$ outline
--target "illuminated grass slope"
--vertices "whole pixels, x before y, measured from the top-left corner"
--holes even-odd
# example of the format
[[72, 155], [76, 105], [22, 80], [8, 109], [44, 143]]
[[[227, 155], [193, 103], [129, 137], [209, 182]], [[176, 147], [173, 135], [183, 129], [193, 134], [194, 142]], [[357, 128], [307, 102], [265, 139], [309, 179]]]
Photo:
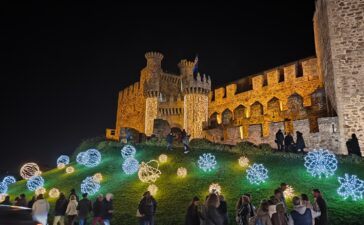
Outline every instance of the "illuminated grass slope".
[[[286, 182], [293, 187], [297, 194], [306, 193], [311, 197], [311, 188], [319, 188], [328, 202], [330, 219], [331, 224], [362, 224], [361, 218], [364, 211], [364, 200], [354, 201], [350, 199], [344, 200], [337, 194], [338, 182], [337, 177], [342, 176], [346, 173], [356, 174], [360, 179], [364, 179], [364, 161], [358, 158], [344, 157], [339, 159], [339, 165], [335, 175], [329, 178], [314, 178], [305, 170], [303, 156], [292, 154], [274, 154], [267, 150], [263, 150], [246, 144], [241, 145], [231, 149], [226, 146], [196, 144], [194, 150], [187, 155], [183, 154], [182, 148], [178, 148], [171, 152], [162, 147], [147, 145], [137, 145], [136, 157], [140, 162], [158, 158], [161, 153], [168, 155], [168, 162], [159, 165], [162, 175], [155, 183], [159, 189], [155, 197], [158, 202], [158, 206], [156, 218], [156, 224], [165, 225], [176, 225], [183, 224], [186, 209], [192, 198], [196, 195], [203, 199], [208, 193], [210, 183], [219, 183], [222, 189], [222, 193], [227, 200], [231, 224], [235, 224], [234, 219], [234, 208], [239, 195], [246, 192], [252, 193], [254, 205], [258, 205], [259, 201], [272, 195], [274, 190], [282, 182]], [[75, 157], [71, 157], [71, 165], [75, 167], [75, 172], [71, 174], [66, 174], [64, 169], [55, 169], [42, 173], [47, 191], [54, 187], [68, 194], [71, 188], [75, 188], [79, 193], [81, 180], [100, 171], [103, 176], [99, 193], [105, 194], [109, 192], [114, 193], [115, 197], [114, 202], [115, 211], [113, 224], [137, 224], [136, 211], [140, 198], [149, 185], [139, 181], [137, 174], [127, 175], [122, 172], [122, 165], [123, 159], [120, 152], [121, 145], [114, 142], [99, 142], [85, 141], [76, 152], [83, 151], [89, 148], [98, 148], [102, 154], [102, 163], [92, 169], [75, 163]], [[262, 163], [269, 170], [267, 182], [260, 185], [251, 185], [246, 178], [246, 169], [239, 166], [238, 160], [241, 155], [247, 156], [251, 163]], [[217, 166], [210, 172], [204, 172], [198, 168], [197, 162], [199, 155], [205, 152], [210, 152], [216, 156]], [[9, 194], [13, 197], [24, 192], [29, 198], [33, 193], [26, 190], [26, 182], [23, 180], [9, 186]], [[177, 177], [176, 172], [179, 167], [186, 167], [188, 172], [185, 178]], [[55, 199], [48, 198], [52, 205], [51, 213], [53, 213]], [[221, 151], [223, 147], [231, 151]]]

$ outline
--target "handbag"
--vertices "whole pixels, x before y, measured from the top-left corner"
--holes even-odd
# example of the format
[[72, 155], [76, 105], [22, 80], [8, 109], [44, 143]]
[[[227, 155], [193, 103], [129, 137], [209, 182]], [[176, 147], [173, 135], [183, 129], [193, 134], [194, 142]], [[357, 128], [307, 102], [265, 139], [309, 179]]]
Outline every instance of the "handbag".
[[139, 209], [137, 209], [136, 213], [136, 217], [143, 217], [142, 213], [141, 215]]

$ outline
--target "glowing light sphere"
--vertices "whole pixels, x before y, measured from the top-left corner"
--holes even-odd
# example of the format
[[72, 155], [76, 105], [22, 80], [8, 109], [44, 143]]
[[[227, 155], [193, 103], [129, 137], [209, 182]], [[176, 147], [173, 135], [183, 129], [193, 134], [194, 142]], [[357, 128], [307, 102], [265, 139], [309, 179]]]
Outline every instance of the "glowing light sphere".
[[123, 162], [122, 167], [122, 168], [125, 174], [130, 175], [136, 173], [139, 169], [139, 163], [136, 159], [132, 158], [128, 158]]
[[39, 187], [43, 187], [44, 185], [44, 179], [40, 176], [35, 176], [31, 177], [31, 178], [27, 180], [27, 185], [26, 183], [28, 190], [33, 191], [34, 191]]
[[203, 170], [205, 172], [210, 171], [215, 168], [215, 167], [217, 163], [215, 157], [215, 156], [210, 153], [204, 153], [203, 155], [199, 156], [198, 164], [199, 168]]
[[5, 197], [8, 195], [5, 194], [0, 194], [0, 202], [1, 202], [5, 201]]
[[0, 194], [6, 194], [8, 190], [8, 186], [3, 182], [0, 182]]
[[178, 177], [182, 177], [182, 178], [186, 177], [187, 173], [187, 169], [183, 167], [179, 167], [177, 170], [177, 175]]
[[243, 156], [241, 156], [238, 160], [239, 165], [242, 167], [247, 167], [248, 166], [250, 161], [249, 160], [247, 157]]
[[21, 177], [25, 179], [29, 179], [34, 176], [39, 176], [41, 173], [39, 166], [35, 163], [26, 163], [21, 167], [20, 172]]
[[289, 199], [293, 197], [294, 197], [294, 188], [292, 186], [288, 185], [287, 186], [287, 187], [285, 191], [284, 192], [283, 191], [284, 197]]
[[68, 173], [69, 174], [74, 172], [75, 171], [74, 167], [70, 166], [66, 168], [66, 173]]
[[103, 177], [101, 173], [96, 173], [95, 175], [94, 173], [93, 179], [95, 182], [100, 183], [102, 181]]
[[158, 190], [158, 187], [154, 184], [150, 184], [147, 189], [151, 194], [152, 195], [156, 195]]
[[164, 154], [161, 154], [158, 159], [159, 159], [159, 162], [162, 163], [163, 163], [167, 162], [168, 156]]
[[35, 194], [37, 196], [41, 194], [45, 194], [46, 193], [46, 189], [43, 187], [38, 187], [37, 189], [36, 187]]
[[89, 195], [93, 195], [98, 192], [100, 188], [100, 184], [94, 181], [93, 178], [94, 177], [87, 177], [82, 181], [81, 186], [81, 192], [84, 193], [88, 193]]
[[121, 150], [121, 154], [123, 159], [132, 158], [134, 158], [136, 153], [136, 150], [134, 146], [130, 145], [125, 145]]
[[[158, 161], [154, 160], [152, 160], [146, 163], [144, 162], [141, 163], [138, 173], [139, 180], [146, 183], [154, 182], [153, 183], [160, 177], [161, 173], [161, 171], [157, 168], [159, 168], [159, 164]], [[155, 165], [154, 167], [150, 164], [154, 163]]]
[[262, 165], [264, 164], [257, 164], [255, 163], [247, 169], [247, 179], [248, 179], [250, 183], [254, 184], [258, 184], [258, 185], [265, 182], [266, 179], [268, 179], [268, 170]]
[[57, 161], [57, 165], [61, 163], [63, 163], [65, 165], [69, 164], [70, 160], [69, 156], [65, 155], [62, 155], [58, 157]]
[[101, 156], [100, 152], [96, 149], [90, 149], [86, 151], [86, 153], [88, 156], [88, 160], [83, 164], [87, 167], [94, 167], [98, 165], [101, 161]]
[[80, 152], [76, 157], [76, 162], [79, 164], [84, 165], [87, 161], [88, 163], [89, 157], [89, 155], [85, 152]]
[[212, 183], [209, 187], [209, 193], [214, 193], [221, 194], [221, 186], [217, 183]]
[[14, 176], [7, 176], [5, 177], [4, 177], [2, 182], [7, 185], [12, 185], [10, 184], [16, 183], [16, 180]]
[[345, 176], [343, 177], [338, 177], [338, 180], [341, 186], [337, 189], [337, 193], [345, 199], [345, 200], [350, 197], [355, 201], [361, 199], [363, 199], [364, 187], [364, 181], [359, 179], [356, 175], [351, 175], [345, 174]]
[[337, 169], [337, 166], [338, 162], [335, 155], [329, 151], [327, 150], [322, 149], [316, 150], [316, 149], [311, 152], [308, 153], [304, 158], [305, 162], [304, 165], [307, 169], [307, 173], [308, 171], [312, 176], [321, 178], [322, 174], [328, 177], [334, 174]]
[[48, 193], [49, 197], [54, 198], [58, 198], [60, 196], [60, 192], [57, 188], [53, 188], [51, 189], [50, 189]]
[[59, 163], [58, 165], [57, 163], [57, 168], [60, 169], [64, 169], [65, 168], [65, 164], [63, 163]]

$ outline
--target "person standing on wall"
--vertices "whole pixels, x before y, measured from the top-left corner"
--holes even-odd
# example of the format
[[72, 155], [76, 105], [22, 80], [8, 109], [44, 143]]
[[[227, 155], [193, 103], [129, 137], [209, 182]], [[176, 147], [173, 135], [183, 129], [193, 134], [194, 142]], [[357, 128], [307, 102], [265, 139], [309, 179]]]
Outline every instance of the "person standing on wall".
[[287, 152], [291, 151], [292, 149], [292, 144], [294, 144], [293, 138], [289, 132], [288, 132], [284, 140], [285, 150]]
[[284, 151], [284, 143], [283, 145], [284, 139], [284, 135], [281, 129], [279, 129], [276, 134], [276, 138], [275, 141], [277, 145], [277, 150], [280, 151]]
[[297, 152], [302, 152], [302, 153], [304, 152], [304, 148], [306, 148], [305, 143], [303, 136], [303, 135], [300, 131], [296, 131], [296, 146]]

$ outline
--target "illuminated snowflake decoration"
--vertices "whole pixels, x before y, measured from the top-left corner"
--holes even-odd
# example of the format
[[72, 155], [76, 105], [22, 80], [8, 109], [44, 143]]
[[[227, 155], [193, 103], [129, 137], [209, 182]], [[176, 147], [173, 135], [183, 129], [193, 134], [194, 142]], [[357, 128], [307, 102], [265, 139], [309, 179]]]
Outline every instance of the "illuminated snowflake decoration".
[[25, 179], [29, 179], [34, 176], [38, 176], [42, 174], [41, 173], [39, 166], [35, 163], [26, 163], [21, 167], [20, 172], [21, 177]]
[[349, 198], [350, 197], [355, 201], [363, 198], [364, 188], [364, 181], [359, 179], [356, 175], [351, 175], [351, 176], [347, 174], [346, 173], [344, 177], [339, 177], [338, 180], [341, 186], [337, 189], [337, 193], [345, 199]]
[[249, 164], [249, 159], [246, 157], [245, 156], [241, 156], [238, 160], [239, 165], [242, 167], [247, 167]]
[[60, 193], [58, 189], [56, 188], [52, 188], [48, 193], [49, 197], [54, 198], [58, 198], [60, 195]]
[[335, 172], [337, 170], [337, 166], [338, 162], [335, 155], [329, 151], [327, 150], [320, 149], [318, 150], [312, 150], [314, 151], [308, 153], [305, 157], [305, 161], [304, 165], [307, 169], [307, 173], [308, 171], [312, 176], [321, 178], [322, 175], [325, 175], [327, 177], [332, 176]]
[[221, 194], [221, 186], [217, 183], [212, 183], [209, 187], [209, 193], [212, 193]]
[[132, 158], [128, 158], [123, 162], [122, 167], [122, 168], [125, 174], [130, 175], [136, 173], [139, 169], [139, 163], [136, 159]]
[[262, 165], [264, 164], [257, 164], [255, 163], [247, 169], [247, 178], [251, 184], [258, 184], [258, 185], [265, 182], [268, 177], [268, 170]]
[[[142, 162], [139, 169], [138, 174], [139, 180], [145, 183], [149, 183], [153, 182], [153, 183], [160, 177], [161, 173], [161, 171], [157, 168], [159, 168], [159, 164], [158, 161], [154, 160], [152, 160], [146, 163]], [[152, 164], [155, 164], [155, 166], [152, 166]]]
[[100, 183], [103, 179], [103, 177], [101, 173], [96, 173], [95, 175], [94, 173], [93, 179], [95, 182]]
[[66, 168], [66, 173], [69, 174], [74, 172], [75, 171], [74, 167], [70, 166]]
[[79, 164], [84, 165], [89, 159], [89, 155], [85, 152], [80, 152], [76, 157], [76, 162]]
[[57, 161], [57, 165], [61, 164], [61, 163], [65, 165], [69, 164], [70, 160], [69, 156], [65, 155], [62, 155], [58, 157]]
[[152, 195], [156, 195], [158, 190], [158, 187], [154, 184], [150, 184], [152, 185], [149, 185], [147, 189], [151, 194]]
[[134, 158], [136, 153], [136, 150], [134, 146], [130, 145], [125, 145], [121, 150], [121, 154], [123, 159], [132, 158]]
[[46, 193], [46, 189], [43, 187], [38, 187], [37, 189], [36, 187], [35, 194], [37, 196], [41, 194], [45, 194]]
[[286, 189], [283, 193], [285, 198], [289, 198], [288, 199], [293, 197], [294, 195], [294, 188], [292, 186], [288, 185], [287, 185]]
[[215, 159], [215, 156], [210, 153], [204, 153], [203, 155], [199, 156], [198, 164], [199, 168], [203, 170], [205, 172], [210, 171], [215, 168], [215, 167], [217, 163]]
[[8, 186], [3, 182], [0, 182], [0, 194], [6, 194], [8, 190]]
[[183, 167], [179, 167], [177, 170], [177, 175], [178, 177], [182, 177], [182, 178], [186, 177], [187, 173], [187, 169]]
[[45, 186], [44, 185], [44, 179], [40, 176], [34, 176], [29, 179], [28, 179], [26, 184], [28, 189], [28, 190], [33, 191], [35, 191], [37, 188]]
[[162, 163], [163, 163], [167, 162], [168, 156], [164, 154], [161, 154], [158, 159], [159, 159], [159, 162]]
[[101, 161], [101, 153], [96, 149], [90, 149], [86, 151], [86, 153], [88, 156], [88, 160], [83, 164], [87, 167], [94, 167], [98, 165]]
[[90, 195], [93, 195], [98, 192], [100, 188], [100, 184], [98, 183], [93, 180], [93, 177], [87, 177], [82, 181], [81, 186], [81, 191], [82, 193], [86, 193]]
[[10, 185], [16, 183], [16, 180], [14, 176], [8, 176], [4, 177], [2, 182], [7, 185]]

